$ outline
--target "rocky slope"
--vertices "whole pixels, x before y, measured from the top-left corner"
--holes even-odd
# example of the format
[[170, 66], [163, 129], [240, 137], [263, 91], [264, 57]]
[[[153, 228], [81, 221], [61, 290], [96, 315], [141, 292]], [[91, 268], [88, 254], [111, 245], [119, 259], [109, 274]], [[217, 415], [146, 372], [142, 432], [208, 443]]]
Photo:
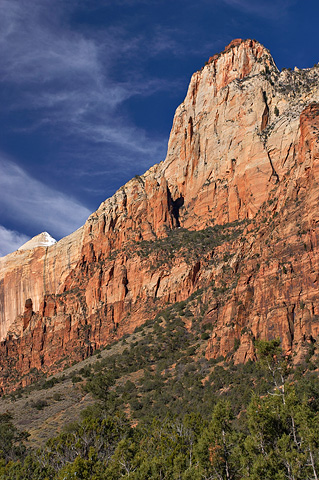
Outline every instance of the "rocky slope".
[[254, 40], [235, 40], [220, 54], [212, 56], [204, 67], [193, 75], [185, 100], [176, 111], [165, 161], [153, 167], [143, 175], [132, 179], [94, 212], [82, 228], [54, 245], [18, 251], [0, 259], [0, 362], [3, 387], [18, 379], [23, 385], [31, 381], [30, 370], [55, 371], [65, 364], [83, 358], [97, 348], [128, 332], [152, 317], [168, 303], [184, 300], [200, 289], [202, 294], [188, 304], [193, 326], [196, 322], [211, 323], [212, 333], [206, 353], [207, 358], [231, 354], [238, 363], [254, 356], [254, 339], [281, 337], [284, 349], [293, 352], [299, 360], [315, 341], [319, 333], [318, 279], [319, 275], [318, 226], [318, 188], [319, 68], [279, 72], [268, 50]]

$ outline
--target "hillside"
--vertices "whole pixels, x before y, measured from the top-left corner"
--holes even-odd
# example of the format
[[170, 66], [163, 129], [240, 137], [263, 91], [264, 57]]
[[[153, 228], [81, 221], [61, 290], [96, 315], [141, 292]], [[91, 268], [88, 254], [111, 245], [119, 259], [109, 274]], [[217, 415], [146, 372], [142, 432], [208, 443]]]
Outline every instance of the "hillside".
[[[194, 295], [189, 302], [181, 302], [160, 312], [153, 321], [93, 356], [48, 379], [40, 377], [33, 385], [0, 398], [0, 479], [20, 479], [59, 480], [63, 478], [88, 480], [137, 479], [234, 479], [287, 478], [297, 480], [314, 479], [318, 469], [318, 411], [318, 360], [311, 349], [305, 360], [294, 369], [291, 360], [282, 356], [278, 340], [270, 342], [257, 342], [258, 362], [234, 365], [230, 357], [207, 361], [203, 355], [207, 341], [209, 329], [202, 327], [201, 331], [192, 334], [188, 327], [192, 319], [190, 307], [196, 299]], [[22, 430], [30, 432], [29, 438]]]

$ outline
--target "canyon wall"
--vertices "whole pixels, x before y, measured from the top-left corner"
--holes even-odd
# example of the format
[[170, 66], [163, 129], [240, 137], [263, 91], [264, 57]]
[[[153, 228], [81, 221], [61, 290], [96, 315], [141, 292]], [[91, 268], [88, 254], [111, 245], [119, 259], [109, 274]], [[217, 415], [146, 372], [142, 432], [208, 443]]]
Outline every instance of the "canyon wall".
[[[165, 160], [123, 186], [93, 213], [82, 228], [51, 246], [18, 251], [0, 259], [0, 373], [4, 387], [14, 379], [22, 384], [29, 383], [29, 369], [54, 371], [71, 361], [81, 359], [150, 319], [167, 304], [186, 299], [199, 288], [203, 289], [202, 301], [206, 309], [199, 321], [212, 323], [212, 334], [206, 353], [208, 358], [231, 354], [237, 362], [254, 357], [254, 339], [281, 337], [284, 349], [300, 358], [319, 334], [319, 312], [317, 282], [319, 277], [318, 226], [318, 188], [319, 68], [279, 72], [268, 50], [254, 40], [235, 40], [221, 53], [210, 58], [206, 65], [192, 76], [185, 100], [176, 110]], [[200, 249], [201, 238], [193, 233], [205, 229], [211, 236], [211, 249], [208, 242]], [[195, 237], [186, 236], [191, 230]]]

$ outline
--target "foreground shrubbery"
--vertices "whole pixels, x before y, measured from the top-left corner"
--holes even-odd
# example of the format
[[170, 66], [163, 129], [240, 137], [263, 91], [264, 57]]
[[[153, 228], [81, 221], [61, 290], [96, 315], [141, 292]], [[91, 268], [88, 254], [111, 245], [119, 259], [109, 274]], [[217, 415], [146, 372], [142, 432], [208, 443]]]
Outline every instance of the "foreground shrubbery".
[[[0, 478], [22, 480], [30, 479], [49, 480], [76, 479], [109, 480], [122, 478], [136, 480], [152, 479], [189, 480], [215, 479], [292, 480], [317, 479], [319, 465], [319, 399], [316, 373], [306, 377], [299, 372], [294, 374], [281, 354], [278, 341], [259, 343], [259, 361], [257, 367], [262, 373], [261, 378], [266, 388], [264, 395], [252, 393], [246, 407], [238, 411], [238, 405], [223, 395], [216, 396], [215, 402], [209, 415], [194, 412], [185, 414], [167, 413], [164, 418], [162, 410], [159, 416], [152, 415], [152, 404], [149, 405], [150, 415], [145, 419], [141, 418], [136, 426], [132, 426], [131, 421], [114, 399], [114, 377], [109, 373], [100, 372], [86, 386], [98, 399], [96, 406], [87, 409], [81, 422], [67, 427], [63, 433], [48, 442], [44, 448], [35, 452], [27, 452], [23, 445], [24, 436], [12, 426], [9, 415], [2, 415], [0, 423]], [[126, 382], [124, 392], [127, 396], [137, 389], [132, 382]], [[157, 387], [146, 383], [145, 390]], [[240, 379], [245, 380], [239, 367]], [[233, 380], [238, 379], [234, 370]]]

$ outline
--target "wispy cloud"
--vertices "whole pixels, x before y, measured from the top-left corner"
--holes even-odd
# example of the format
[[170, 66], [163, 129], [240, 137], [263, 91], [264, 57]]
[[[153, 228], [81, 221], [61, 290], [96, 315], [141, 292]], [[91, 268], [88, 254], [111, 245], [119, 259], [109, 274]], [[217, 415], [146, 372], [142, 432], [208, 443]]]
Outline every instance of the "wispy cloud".
[[15, 224], [20, 226], [19, 230], [24, 230], [31, 221], [38, 232], [47, 231], [53, 236], [58, 238], [66, 235], [80, 227], [85, 221], [91, 212], [86, 207], [70, 197], [53, 189], [48, 187], [32, 177], [16, 164], [6, 159], [0, 157], [0, 210], [3, 223], [12, 221], [14, 219]]
[[81, 35], [64, 28], [60, 17], [63, 13], [60, 2], [56, 2], [55, 6], [48, 9], [48, 3], [40, 0], [32, 0], [28, 2], [17, 0], [0, 0], [1, 15], [0, 20], [0, 45], [7, 48], [2, 51], [2, 79], [22, 83], [34, 81], [39, 84], [53, 81], [58, 79], [66, 81], [71, 78], [61, 79], [61, 73], [66, 72], [70, 74], [84, 73], [88, 76], [96, 76], [98, 73], [97, 50], [93, 40], [87, 39]]
[[[50, 124], [66, 127], [69, 135], [95, 130], [99, 142], [109, 142], [111, 137], [100, 134], [106, 124], [114, 125], [114, 113], [118, 106], [133, 96], [140, 95], [146, 96], [160, 90], [168, 90], [174, 87], [174, 82], [156, 78], [145, 78], [141, 82], [141, 75], [131, 67], [126, 79], [113, 79], [113, 70], [121, 56], [139, 53], [145, 39], [140, 36], [128, 40], [125, 31], [120, 28], [111, 27], [105, 28], [102, 35], [92, 32], [86, 35], [71, 28], [63, 18], [65, 12], [62, 2], [57, 2], [49, 13], [47, 2], [36, 0], [25, 2], [14, 0], [0, 0], [0, 46], [2, 54], [0, 82], [20, 90], [10, 106], [11, 110], [25, 109], [35, 112], [31, 123], [27, 128], [32, 129]], [[122, 139], [129, 144], [126, 134], [131, 135], [127, 128], [128, 120], [117, 114], [117, 131], [123, 128]], [[157, 49], [166, 48], [160, 38], [157, 42]], [[119, 138], [115, 135], [112, 141], [116, 142]]]
[[[8, 132], [17, 136], [16, 144], [26, 139], [29, 146], [33, 140], [45, 139], [42, 157], [33, 160], [32, 151], [19, 154], [10, 161], [0, 160], [0, 211], [5, 209], [6, 218], [15, 218], [17, 223], [3, 223], [7, 227], [23, 231], [28, 218], [35, 233], [46, 229], [55, 237], [64, 236], [81, 225], [91, 212], [81, 203], [86, 202], [93, 209], [132, 176], [141, 173], [151, 165], [164, 159], [167, 143], [165, 136], [147, 133], [146, 129], [135, 125], [129, 116], [126, 102], [134, 96], [146, 97], [158, 92], [169, 92], [176, 88], [178, 80], [168, 80], [161, 76], [146, 74], [141, 67], [141, 51], [144, 58], [160, 54], [160, 48], [173, 48], [169, 35], [165, 37], [155, 36], [151, 43], [146, 42], [142, 31], [128, 32], [127, 25], [110, 23], [104, 27], [94, 28], [88, 24], [80, 27], [72, 17], [83, 7], [75, 0], [48, 2], [44, 0], [0, 0], [0, 48], [1, 52], [0, 83], [3, 87], [0, 91], [3, 123]], [[36, 165], [38, 181], [28, 175], [33, 161]], [[100, 6], [103, 2], [83, 2], [89, 10]], [[30, 163], [24, 171], [16, 165], [23, 165], [25, 161]], [[64, 194], [54, 191], [57, 184]], [[55, 154], [51, 153], [51, 144], [55, 145]], [[13, 118], [12, 123], [6, 122], [7, 118]]]
[[30, 239], [30, 237], [15, 231], [6, 228], [0, 225], [0, 257], [4, 256], [16, 250]]

